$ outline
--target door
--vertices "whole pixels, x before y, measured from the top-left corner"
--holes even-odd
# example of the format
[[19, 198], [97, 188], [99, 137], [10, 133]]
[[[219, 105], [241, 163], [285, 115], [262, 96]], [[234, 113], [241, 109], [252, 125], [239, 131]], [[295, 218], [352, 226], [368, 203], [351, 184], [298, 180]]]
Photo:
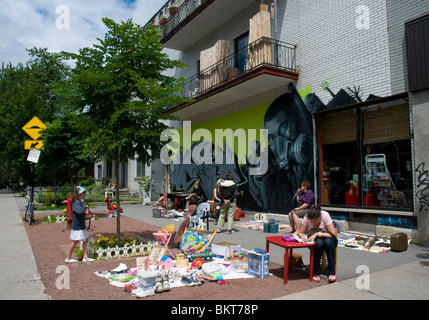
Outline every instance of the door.
[[246, 69], [246, 68], [248, 53], [249, 32], [246, 32], [246, 33], [235, 39], [235, 44], [236, 66], [234, 67], [238, 68], [239, 74], [245, 73]]

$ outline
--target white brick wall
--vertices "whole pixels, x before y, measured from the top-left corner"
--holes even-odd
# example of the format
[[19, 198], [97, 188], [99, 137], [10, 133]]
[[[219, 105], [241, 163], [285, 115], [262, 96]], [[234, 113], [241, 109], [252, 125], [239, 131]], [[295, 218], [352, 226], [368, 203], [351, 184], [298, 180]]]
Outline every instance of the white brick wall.
[[[326, 104], [332, 98], [330, 94], [322, 88], [322, 84], [328, 82], [331, 90], [335, 93], [344, 88], [356, 86], [360, 86], [362, 95], [365, 100], [370, 93], [381, 96], [391, 95], [390, 74], [389, 47], [387, 32], [387, 24], [385, 0], [322, 0], [318, 1], [308, 0], [278, 0], [279, 12], [280, 40], [298, 45], [297, 54], [297, 63], [300, 67], [300, 76], [296, 89], [300, 90], [307, 86], [312, 84], [313, 90]], [[356, 26], [356, 21], [359, 16], [356, 12], [357, 6], [366, 5], [369, 9], [370, 24], [368, 29], [359, 30]]]
[[[298, 91], [309, 85], [313, 86], [313, 90], [326, 104], [331, 98], [330, 94], [322, 88], [322, 83], [328, 83], [331, 90], [335, 93], [350, 86], [360, 86], [362, 95], [365, 100], [369, 94], [381, 96], [392, 95], [387, 21], [386, 0], [278, 0], [278, 13], [279, 39], [292, 44], [297, 44], [297, 64], [300, 68], [300, 76], [297, 85]], [[200, 51], [209, 48], [219, 39], [231, 40], [231, 53], [233, 49], [233, 39], [249, 30], [249, 20], [259, 9], [260, 1], [254, 1], [248, 8], [244, 9], [240, 16], [232, 19], [201, 41], [195, 44], [191, 50], [182, 54], [182, 58], [190, 66], [176, 74], [188, 78], [196, 74]], [[356, 10], [359, 5], [365, 5], [369, 8], [370, 28], [362, 30], [356, 29], [356, 21], [358, 17]], [[273, 1], [263, 1], [270, 6]], [[274, 22], [272, 28], [274, 36]]]
[[406, 52], [405, 45], [405, 22], [415, 19], [421, 15], [429, 13], [429, 0], [403, 0], [399, 1], [395, 0], [387, 0], [388, 8], [387, 12], [389, 21], [389, 39], [391, 54], [391, 70], [392, 76], [391, 80], [392, 84], [392, 89], [394, 94], [408, 91], [407, 72]]

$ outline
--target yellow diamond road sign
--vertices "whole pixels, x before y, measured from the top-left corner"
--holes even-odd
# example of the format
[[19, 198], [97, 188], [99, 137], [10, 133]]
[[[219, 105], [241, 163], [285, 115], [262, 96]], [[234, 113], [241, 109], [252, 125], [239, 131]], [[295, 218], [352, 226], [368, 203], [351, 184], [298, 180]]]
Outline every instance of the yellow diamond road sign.
[[29, 140], [25, 140], [24, 143], [24, 149], [27, 150], [35, 150], [42, 149], [43, 147], [43, 141], [41, 140], [37, 141]]
[[46, 125], [38, 118], [35, 116], [25, 125], [22, 128], [22, 130], [28, 134], [33, 140], [36, 140], [42, 135], [38, 132], [45, 129], [46, 129]]

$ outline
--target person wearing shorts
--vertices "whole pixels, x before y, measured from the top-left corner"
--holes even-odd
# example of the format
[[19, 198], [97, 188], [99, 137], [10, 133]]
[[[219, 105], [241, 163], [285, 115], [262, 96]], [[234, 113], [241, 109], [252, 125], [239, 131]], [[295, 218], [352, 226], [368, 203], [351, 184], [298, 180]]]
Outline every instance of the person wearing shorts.
[[72, 242], [69, 248], [67, 256], [65, 260], [66, 263], [76, 262], [79, 260], [72, 259], [72, 255], [77, 244], [81, 241], [83, 242], [82, 251], [83, 249], [83, 262], [94, 261], [94, 259], [88, 258], [87, 252], [87, 248], [89, 237], [86, 227], [85, 220], [85, 215], [88, 211], [88, 206], [84, 205], [83, 200], [87, 194], [87, 190], [83, 187], [77, 186], [73, 194], [71, 202], [72, 206], [73, 219], [71, 228], [70, 239]]

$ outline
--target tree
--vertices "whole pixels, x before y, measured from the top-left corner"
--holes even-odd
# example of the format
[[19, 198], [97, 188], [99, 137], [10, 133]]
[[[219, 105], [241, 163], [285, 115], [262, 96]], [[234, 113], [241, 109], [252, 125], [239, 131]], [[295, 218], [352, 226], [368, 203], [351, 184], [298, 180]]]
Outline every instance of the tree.
[[[167, 76], [162, 73], [168, 69], [186, 67], [182, 62], [169, 59], [168, 55], [162, 52], [162, 46], [159, 41], [161, 36], [159, 27], [155, 26], [142, 27], [134, 23], [131, 19], [119, 24], [105, 17], [102, 22], [109, 28], [103, 39], [98, 39], [98, 44], [80, 49], [78, 53], [62, 53], [77, 62], [73, 72], [71, 90], [78, 93], [74, 123], [84, 141], [83, 156], [92, 155], [96, 161], [105, 156], [111, 160], [115, 160], [116, 190], [116, 206], [120, 207], [119, 185], [119, 162], [131, 160], [137, 155], [140, 161], [149, 164], [152, 159], [152, 155], [160, 150], [160, 133], [168, 127], [161, 121], [173, 118], [165, 113], [165, 109], [190, 100], [175, 94], [183, 88], [184, 79]], [[120, 235], [120, 215], [118, 211], [116, 229], [118, 238]]]
[[2, 165], [0, 171], [0, 180], [9, 180], [18, 181], [22, 176], [25, 180], [31, 176], [30, 164], [26, 161], [28, 151], [24, 149], [24, 140], [31, 140], [21, 129], [30, 119], [37, 115], [45, 123], [53, 120], [59, 112], [59, 107], [57, 101], [58, 96], [53, 91], [53, 84], [66, 78], [69, 68], [64, 62], [62, 57], [56, 53], [49, 53], [46, 48], [34, 48], [27, 50], [31, 58], [26, 64], [20, 63], [16, 66], [3, 63], [0, 70], [0, 117], [2, 121], [0, 128], [0, 137], [2, 144], [0, 151], [0, 161]]

